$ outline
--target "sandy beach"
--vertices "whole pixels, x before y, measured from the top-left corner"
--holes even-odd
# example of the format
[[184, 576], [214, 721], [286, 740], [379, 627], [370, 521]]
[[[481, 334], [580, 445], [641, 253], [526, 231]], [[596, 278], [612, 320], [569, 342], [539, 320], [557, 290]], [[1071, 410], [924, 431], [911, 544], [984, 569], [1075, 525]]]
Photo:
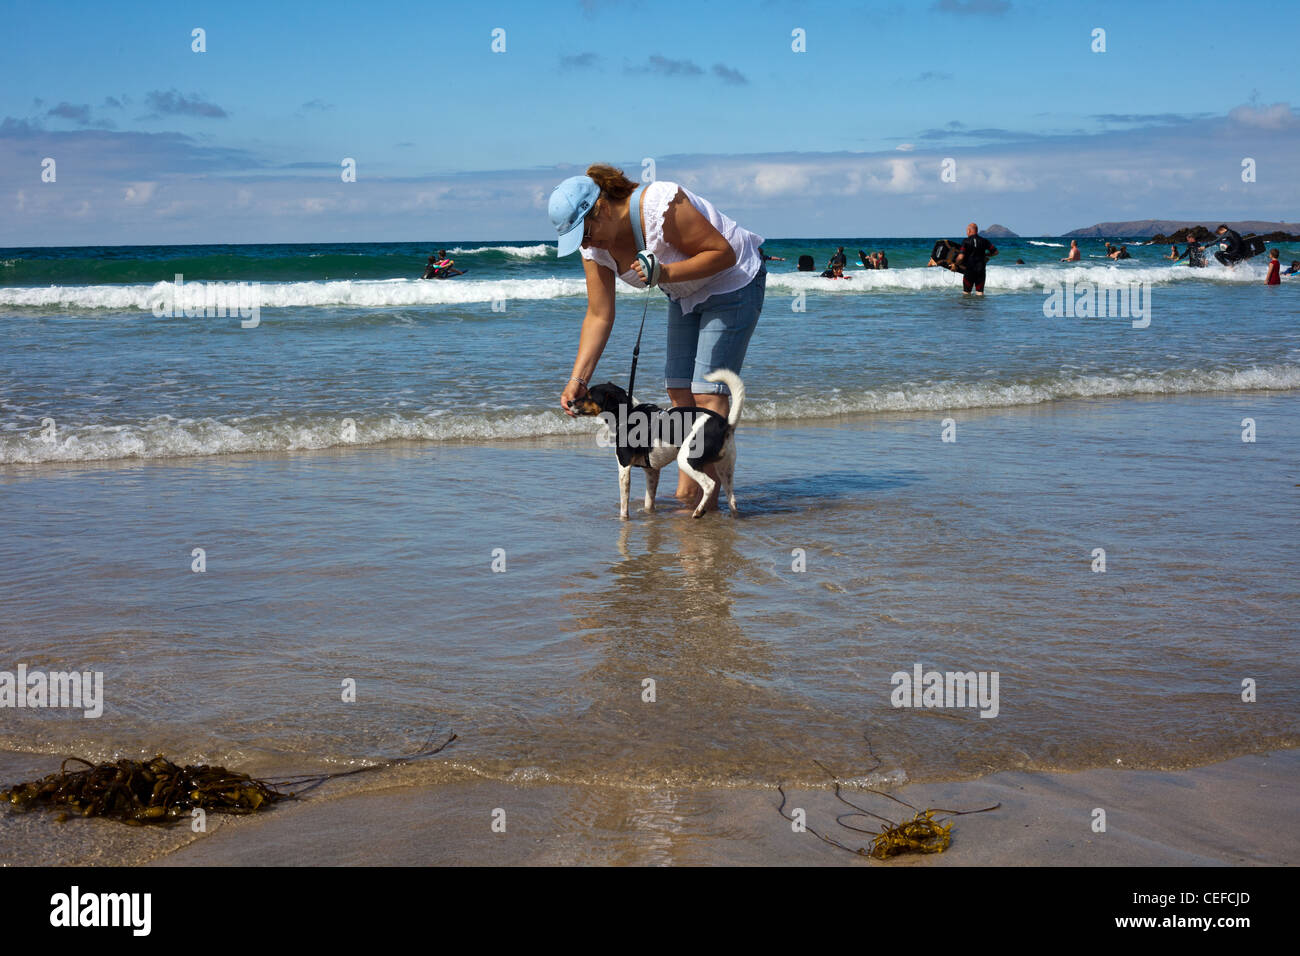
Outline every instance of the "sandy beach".
[[[942, 854], [873, 862], [829, 846], [807, 833], [796, 833], [777, 815], [778, 793], [747, 790], [604, 792], [558, 787], [524, 788], [472, 783], [438, 790], [391, 790], [296, 808], [281, 820], [247, 821], [150, 861], [162, 865], [307, 865], [585, 864], [686, 865], [1120, 866], [1293, 865], [1300, 857], [1300, 835], [1283, 823], [1300, 811], [1300, 753], [1289, 751], [1247, 757], [1182, 772], [1092, 770], [1069, 774], [1005, 772], [967, 782], [903, 787], [893, 794], [919, 807], [965, 809], [1002, 804], [997, 811], [954, 818], [953, 845]], [[786, 808], [803, 806], [813, 827], [856, 849], [871, 838], [834, 825], [834, 817], [850, 810], [824, 791], [794, 791]], [[907, 818], [905, 809], [875, 795], [848, 791], [849, 800], [896, 820]], [[496, 807], [507, 810], [507, 832], [491, 832], [491, 814]], [[1092, 832], [1093, 810], [1107, 808], [1107, 832]]]
[[[952, 846], [942, 854], [875, 861], [826, 845], [809, 832], [797, 833], [778, 814], [779, 794], [772, 790], [611, 789], [469, 780], [432, 787], [377, 784], [366, 792], [328, 792], [254, 818], [215, 818], [209, 833], [196, 835], [183, 828], [163, 831], [132, 829], [107, 821], [79, 821], [55, 827], [40, 817], [4, 818], [0, 860], [51, 865], [144, 864], [160, 866], [599, 865], [1144, 866], [1293, 865], [1300, 856], [1300, 836], [1284, 822], [1300, 811], [1300, 753], [1290, 751], [1244, 757], [1178, 772], [1099, 769], [1069, 773], [1003, 772], [969, 781], [905, 786], [892, 794], [917, 806], [968, 809], [1001, 804], [996, 811], [954, 818]], [[825, 789], [790, 791], [786, 810], [804, 808], [809, 825], [854, 849], [865, 845], [870, 837], [836, 825], [835, 816], [851, 811]], [[903, 807], [865, 791], [850, 789], [843, 794], [854, 803], [898, 821], [908, 815]], [[1097, 807], [1107, 810], [1105, 833], [1092, 830]], [[492, 830], [493, 814], [505, 810], [505, 832]], [[43, 848], [38, 860], [21, 850], [37, 839]]]

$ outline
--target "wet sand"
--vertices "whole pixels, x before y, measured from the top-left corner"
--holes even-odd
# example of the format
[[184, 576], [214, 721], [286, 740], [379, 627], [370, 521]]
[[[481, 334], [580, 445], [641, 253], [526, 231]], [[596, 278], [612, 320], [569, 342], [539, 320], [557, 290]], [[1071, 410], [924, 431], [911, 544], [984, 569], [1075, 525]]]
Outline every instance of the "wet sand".
[[[77, 821], [53, 826], [42, 815], [6, 816], [0, 827], [0, 859], [8, 864], [86, 865], [120, 863], [170, 866], [595, 865], [1125, 866], [1294, 865], [1300, 860], [1300, 832], [1288, 823], [1300, 812], [1300, 750], [1248, 756], [1193, 770], [1173, 772], [1099, 769], [1070, 773], [1001, 772], [972, 781], [909, 785], [893, 794], [917, 806], [967, 809], [1002, 804], [996, 811], [953, 818], [953, 843], [945, 853], [874, 862], [827, 845], [810, 833], [797, 833], [778, 813], [780, 798], [776, 790], [623, 790], [552, 785], [532, 786], [470, 781], [436, 787], [401, 786], [317, 797], [253, 818], [215, 818], [208, 834], [129, 828], [108, 821]], [[804, 808], [810, 826], [855, 849], [870, 838], [836, 825], [835, 817], [850, 810], [825, 789], [789, 791], [786, 809]], [[907, 816], [905, 808], [862, 790], [847, 789], [848, 800], [897, 821]], [[1094, 810], [1106, 810], [1106, 833], [1093, 832]], [[505, 832], [493, 832], [494, 813], [505, 812]]]
[[[952, 846], [942, 854], [880, 862], [864, 860], [822, 842], [810, 833], [797, 833], [776, 812], [781, 800], [776, 792], [745, 790], [610, 792], [559, 787], [524, 788], [472, 783], [441, 790], [392, 790], [297, 808], [279, 820], [249, 821], [158, 859], [161, 865], [571, 864], [800, 865], [841, 864], [947, 866], [951, 865], [1186, 866], [1233, 864], [1293, 865], [1300, 860], [1300, 831], [1288, 824], [1300, 810], [1300, 751], [1246, 757], [1182, 772], [1093, 770], [1070, 774], [1006, 772], [967, 782], [907, 786], [893, 794], [919, 807], [965, 809], [1002, 804], [999, 810], [954, 818]], [[834, 817], [850, 810], [825, 791], [792, 791], [785, 811], [802, 806], [812, 827], [855, 849], [871, 838], [835, 825]], [[904, 808], [866, 792], [846, 791], [849, 800], [896, 821], [908, 818]], [[492, 811], [506, 810], [506, 833], [491, 832]], [[1092, 831], [1093, 810], [1106, 809], [1106, 833]]]

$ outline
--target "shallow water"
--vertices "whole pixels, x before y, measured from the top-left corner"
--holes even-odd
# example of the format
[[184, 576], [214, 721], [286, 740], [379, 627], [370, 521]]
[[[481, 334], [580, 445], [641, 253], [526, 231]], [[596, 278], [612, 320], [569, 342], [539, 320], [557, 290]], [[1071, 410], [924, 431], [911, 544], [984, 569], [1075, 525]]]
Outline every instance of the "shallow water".
[[[50, 710], [4, 711], [0, 750], [97, 755], [158, 752], [267, 772], [390, 756], [414, 749], [432, 730], [461, 734], [453, 753], [405, 773], [425, 781], [483, 775], [509, 781], [683, 787], [818, 782], [817, 758], [848, 777], [875, 769], [879, 780], [949, 778], [1014, 767], [1183, 766], [1295, 743], [1300, 719], [1293, 654], [1300, 564], [1294, 547], [1297, 419], [1292, 395], [1093, 400], [1003, 411], [956, 413], [957, 442], [940, 441], [940, 418], [894, 415], [805, 427], [742, 426], [738, 483], [742, 516], [692, 520], [671, 508], [619, 522], [613, 456], [586, 440], [410, 445], [380, 449], [13, 469], [0, 481], [9, 532], [2, 543], [5, 659], [35, 668], [103, 670], [108, 703], [100, 720]], [[984, 720], [974, 708], [893, 708], [891, 674], [922, 668], [1000, 673], [999, 714]], [[1239, 421], [1249, 415], [1259, 423], [1260, 441], [1241, 443]], [[1259, 702], [1240, 702], [1241, 679], [1258, 680]], [[1107, 572], [1091, 572], [1094, 547], [1106, 548]], [[341, 702], [343, 679], [356, 680], [356, 703]], [[194, 547], [206, 549], [206, 572], [191, 571]], [[655, 702], [643, 701], [644, 679], [655, 680]], [[806, 571], [792, 571], [796, 548], [806, 556]], [[491, 570], [499, 547], [507, 570]]]

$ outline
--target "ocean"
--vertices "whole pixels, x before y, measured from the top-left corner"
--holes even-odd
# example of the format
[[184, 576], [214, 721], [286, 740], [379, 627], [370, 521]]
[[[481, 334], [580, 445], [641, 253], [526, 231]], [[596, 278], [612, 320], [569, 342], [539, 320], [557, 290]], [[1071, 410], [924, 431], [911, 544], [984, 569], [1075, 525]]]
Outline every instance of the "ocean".
[[[585, 433], [592, 427], [553, 413], [571, 365], [584, 305], [584, 285], [577, 257], [557, 262], [552, 243], [448, 244], [443, 244], [467, 275], [448, 280], [418, 280], [432, 246], [377, 244], [330, 246], [121, 247], [0, 251], [0, 311], [7, 345], [1, 367], [0, 464], [129, 459], [370, 445], [396, 439], [490, 439]], [[1293, 294], [1264, 287], [1262, 257], [1236, 268], [1187, 269], [1161, 260], [1168, 247], [1131, 247], [1135, 258], [1121, 263], [1092, 258], [1075, 267], [1059, 263], [1067, 243], [1056, 239], [1000, 240], [985, 303], [961, 300], [957, 275], [925, 266], [931, 241], [907, 239], [771, 241], [766, 251], [789, 261], [771, 263], [763, 328], [753, 344], [764, 387], [753, 390], [749, 421], [802, 420], [843, 413], [1021, 406], [1064, 398], [1286, 388], [1299, 386]], [[1149, 282], [1152, 329], [1143, 335], [1126, 321], [1043, 317], [1044, 287], [1069, 279], [1111, 290]], [[258, 283], [259, 327], [243, 328], [252, 319], [172, 316], [175, 274], [195, 296], [218, 284]], [[625, 381], [645, 293], [621, 288], [619, 322], [596, 375]], [[836, 247], [888, 250], [892, 269], [872, 272], [851, 265], [843, 282], [794, 271], [798, 254], [812, 253], [820, 270]], [[665, 301], [653, 292], [641, 390], [651, 388], [662, 354], [652, 321], [663, 321]], [[1101, 241], [1085, 240], [1085, 256], [1101, 254]], [[1284, 262], [1300, 255], [1300, 247], [1287, 247]], [[58, 441], [41, 425], [54, 419]]]
[[[1083, 239], [1084, 263], [1062, 264], [1068, 240], [998, 239], [984, 299], [962, 297], [959, 277], [924, 265], [933, 240], [883, 238], [771, 240], [766, 303], [743, 369], [748, 395], [738, 439], [738, 517], [640, 513], [641, 475], [633, 476], [633, 519], [620, 523], [615, 465], [594, 421], [568, 419], [558, 408], [585, 308], [581, 265], [543, 242], [0, 249], [0, 602], [0, 669], [101, 671], [106, 705], [95, 720], [66, 709], [0, 709], [0, 771], [54, 770], [61, 757], [168, 756], [266, 774], [349, 767], [410, 751], [434, 731], [459, 735], [447, 752], [398, 776], [424, 788], [485, 779], [528, 788], [559, 784], [602, 792], [825, 785], [819, 762], [866, 783], [967, 779], [1003, 769], [1182, 768], [1300, 741], [1297, 524], [1300, 277], [1267, 288], [1264, 261], [1194, 270], [1162, 260], [1169, 247], [1130, 244], [1131, 261], [1100, 259], [1101, 241]], [[650, 306], [638, 373], [640, 399], [663, 403], [664, 297], [621, 288], [616, 325], [594, 380], [625, 383], [642, 310]], [[898, 705], [896, 676], [917, 670], [998, 675], [996, 714], [946, 702]], [[177, 274], [187, 290], [256, 282], [258, 319], [172, 310]], [[800, 253], [824, 265], [835, 247], [887, 251], [892, 268], [834, 281], [794, 270]], [[1142, 315], [1053, 314], [1065, 286], [1072, 299], [1123, 290]], [[442, 281], [416, 279], [439, 246], [468, 274]]]

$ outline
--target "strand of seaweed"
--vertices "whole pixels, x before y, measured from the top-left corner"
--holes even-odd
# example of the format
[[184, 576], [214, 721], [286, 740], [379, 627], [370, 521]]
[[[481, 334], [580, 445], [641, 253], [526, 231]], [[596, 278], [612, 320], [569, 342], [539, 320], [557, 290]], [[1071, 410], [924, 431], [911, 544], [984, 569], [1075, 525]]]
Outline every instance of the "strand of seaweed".
[[[899, 823], [849, 801], [843, 794], [839, 777], [818, 760], [812, 761], [832, 779], [835, 797], [854, 811], [836, 815], [836, 823], [848, 830], [875, 835], [868, 846], [854, 848], [804, 822], [805, 829], [827, 844], [857, 855], [884, 860], [905, 853], [943, 853], [951, 843], [951, 823], [943, 823], [935, 819], [935, 813], [942, 817], [988, 812], [1001, 808], [1001, 804], [972, 810], [952, 810], [940, 808], [929, 808], [922, 810], [890, 793], [872, 788], [864, 788], [867, 792], [887, 798], [913, 811], [913, 818]], [[847, 818], [868, 817], [883, 823], [878, 832], [844, 822]], [[874, 753], [869, 738], [863, 734], [869, 756], [876, 762], [864, 772], [872, 773], [883, 763]], [[778, 785], [782, 800], [777, 809], [783, 818], [794, 822], [794, 816], [784, 813], [788, 798], [782, 786]]]
[[[433, 734], [413, 753], [351, 770], [299, 775], [273, 781], [255, 779], [250, 775], [204, 764], [179, 766], [159, 754], [149, 761], [123, 759], [95, 764], [78, 757], [65, 758], [58, 772], [32, 782], [13, 785], [0, 793], [0, 799], [6, 800], [19, 810], [43, 809], [58, 812], [57, 821], [66, 821], [71, 812], [84, 817], [101, 816], [135, 825], [172, 823], [198, 809], [207, 812], [244, 815], [268, 809], [281, 800], [295, 799], [331, 780], [387, 768], [437, 754], [458, 738], [454, 733], [435, 746]], [[83, 764], [85, 769], [69, 770], [68, 764]]]
[[442, 751], [459, 737], [451, 732], [443, 742], [434, 747], [435, 734], [431, 734], [420, 748], [410, 754], [386, 760], [379, 763], [344, 771], [337, 771], [320, 774], [306, 774], [287, 777], [270, 784], [278, 789], [289, 787], [297, 787], [288, 797], [294, 798], [316, 789], [327, 781], [392, 767], [434, 755]]

